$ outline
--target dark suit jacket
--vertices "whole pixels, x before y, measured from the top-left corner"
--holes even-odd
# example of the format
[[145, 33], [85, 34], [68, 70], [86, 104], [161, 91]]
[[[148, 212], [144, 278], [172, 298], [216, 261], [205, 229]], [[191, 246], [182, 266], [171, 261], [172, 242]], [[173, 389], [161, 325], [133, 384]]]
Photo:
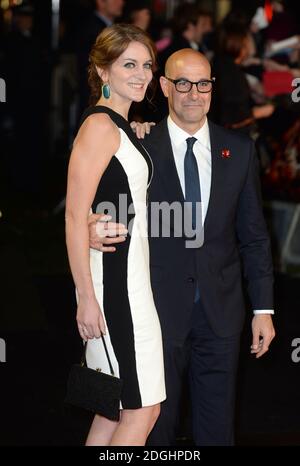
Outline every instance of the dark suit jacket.
[[[201, 305], [214, 332], [221, 337], [230, 336], [241, 331], [244, 319], [244, 300], [242, 288], [242, 270], [247, 282], [247, 287], [253, 309], [273, 309], [273, 272], [269, 239], [262, 211], [258, 162], [253, 142], [246, 136], [225, 129], [210, 122], [209, 126], [211, 139], [212, 177], [209, 204], [204, 226], [204, 245], [196, 249], [186, 249], [186, 237], [151, 238], [149, 234], [152, 288], [162, 328], [164, 338], [184, 339], [192, 324], [191, 317], [197, 280], [199, 285]], [[183, 196], [172, 152], [166, 119], [153, 129], [150, 136], [144, 142], [153, 160], [154, 176], [150, 187], [149, 202], [184, 202]], [[230, 158], [222, 158], [222, 149], [230, 149]]]

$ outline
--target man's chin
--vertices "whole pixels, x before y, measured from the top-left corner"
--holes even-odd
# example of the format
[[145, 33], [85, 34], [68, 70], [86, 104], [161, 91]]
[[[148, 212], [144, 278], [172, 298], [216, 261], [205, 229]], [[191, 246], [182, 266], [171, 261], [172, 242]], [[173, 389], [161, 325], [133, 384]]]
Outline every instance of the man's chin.
[[190, 123], [194, 123], [198, 122], [204, 118], [205, 116], [205, 115], [202, 111], [201, 113], [197, 112], [185, 112], [184, 116], [186, 121]]
[[184, 113], [188, 115], [196, 115], [199, 119], [199, 117], [203, 117], [204, 113], [205, 113], [203, 107], [195, 107], [191, 106], [189, 107], [185, 107], [184, 109]]

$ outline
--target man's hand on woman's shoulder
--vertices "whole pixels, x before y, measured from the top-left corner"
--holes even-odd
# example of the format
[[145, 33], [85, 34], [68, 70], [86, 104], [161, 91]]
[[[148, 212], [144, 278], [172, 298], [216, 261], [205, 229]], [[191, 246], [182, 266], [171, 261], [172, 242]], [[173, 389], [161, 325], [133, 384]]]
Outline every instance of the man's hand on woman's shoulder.
[[142, 123], [140, 122], [132, 121], [130, 124], [131, 127], [133, 131], [136, 135], [138, 139], [144, 139], [145, 135], [146, 134], [150, 134], [151, 130], [151, 127], [156, 125], [156, 123], [154, 122], [146, 122]]

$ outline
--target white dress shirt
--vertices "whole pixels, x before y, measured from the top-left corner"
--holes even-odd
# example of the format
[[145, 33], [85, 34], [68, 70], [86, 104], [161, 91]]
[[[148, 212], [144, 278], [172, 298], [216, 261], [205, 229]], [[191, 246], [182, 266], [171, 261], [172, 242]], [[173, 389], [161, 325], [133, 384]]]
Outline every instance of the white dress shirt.
[[[197, 162], [200, 180], [201, 196], [202, 218], [202, 224], [203, 226], [206, 215], [209, 201], [211, 182], [211, 151], [209, 131], [207, 119], [203, 126], [193, 135], [197, 140], [194, 145], [193, 149]], [[184, 160], [187, 147], [186, 139], [192, 136], [176, 125], [169, 116], [167, 121], [175, 163], [181, 186], [184, 199], [185, 197], [185, 187], [184, 164]]]
[[[207, 212], [209, 201], [211, 185], [211, 169], [212, 165], [211, 160], [211, 146], [208, 122], [207, 118], [202, 126], [193, 136], [198, 140], [194, 143], [193, 150], [196, 158], [200, 181], [202, 216], [202, 224], [203, 226]], [[184, 198], [185, 198], [185, 187], [184, 164], [184, 159], [187, 148], [186, 139], [192, 136], [191, 135], [175, 124], [169, 115], [167, 120], [167, 124], [171, 142], [174, 159]], [[274, 310], [254, 310], [254, 314], [273, 314]]]

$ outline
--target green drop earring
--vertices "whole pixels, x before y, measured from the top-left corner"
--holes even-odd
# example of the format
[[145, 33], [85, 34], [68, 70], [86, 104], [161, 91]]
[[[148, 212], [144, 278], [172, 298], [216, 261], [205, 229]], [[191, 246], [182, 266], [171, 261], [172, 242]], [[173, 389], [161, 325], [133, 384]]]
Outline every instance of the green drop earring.
[[109, 99], [111, 94], [110, 92], [110, 88], [109, 83], [108, 85], [107, 83], [102, 85], [102, 94], [105, 99]]

